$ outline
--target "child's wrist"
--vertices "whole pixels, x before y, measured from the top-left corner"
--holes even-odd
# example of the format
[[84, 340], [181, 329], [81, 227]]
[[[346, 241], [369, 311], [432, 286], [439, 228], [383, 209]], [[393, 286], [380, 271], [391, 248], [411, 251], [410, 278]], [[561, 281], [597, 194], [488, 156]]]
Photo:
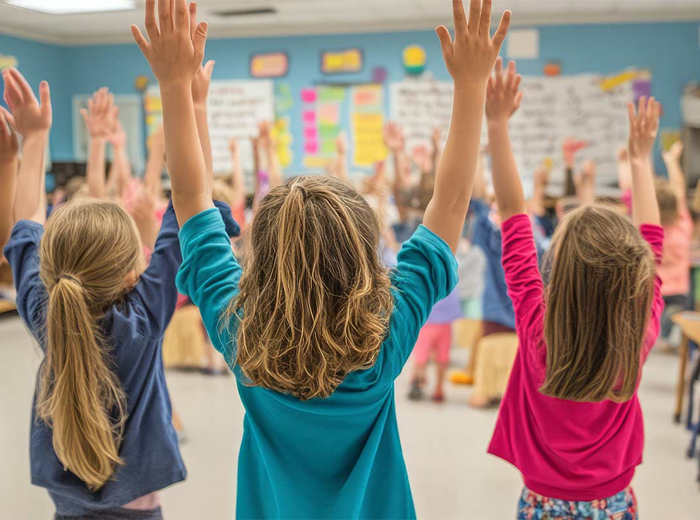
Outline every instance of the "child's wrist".
[[45, 142], [48, 138], [49, 130], [34, 130], [27, 133], [23, 136], [23, 146]]

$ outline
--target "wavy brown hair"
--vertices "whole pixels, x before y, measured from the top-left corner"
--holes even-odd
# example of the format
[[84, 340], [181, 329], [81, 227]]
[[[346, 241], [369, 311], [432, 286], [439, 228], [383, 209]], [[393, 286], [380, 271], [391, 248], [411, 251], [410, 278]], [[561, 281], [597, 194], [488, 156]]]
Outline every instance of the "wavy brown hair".
[[548, 290], [544, 332], [547, 349], [545, 382], [539, 390], [546, 395], [562, 399], [585, 402], [598, 402], [608, 399], [618, 402], [629, 400], [636, 390], [640, 374], [641, 354], [651, 310], [655, 272], [654, 258], [650, 247], [630, 221], [613, 210], [601, 207], [588, 206], [569, 213], [555, 233], [552, 246], [554, 256]]
[[386, 335], [393, 307], [389, 274], [381, 262], [378, 250], [380, 233], [377, 217], [365, 200], [348, 184], [328, 176], [298, 176], [271, 190], [262, 201], [253, 222], [247, 245], [246, 268], [240, 282], [240, 295], [232, 301], [224, 319], [223, 326], [232, 326], [231, 320], [240, 320], [237, 338], [236, 361], [250, 384], [292, 395], [302, 400], [329, 397], [351, 372], [370, 368], [375, 363]]
[[41, 368], [37, 401], [37, 416], [53, 429], [53, 448], [62, 465], [81, 479], [93, 491], [99, 490], [113, 476], [116, 466], [123, 464], [119, 451], [126, 414], [125, 398], [118, 379], [112, 369], [108, 343], [101, 333], [98, 323], [108, 308], [125, 294], [124, 281], [128, 274], [137, 269], [140, 261], [140, 247], [134, 223], [124, 210], [115, 203], [85, 199], [76, 199], [58, 208], [48, 221], [40, 247], [40, 276], [49, 296], [46, 320], [46, 356]]

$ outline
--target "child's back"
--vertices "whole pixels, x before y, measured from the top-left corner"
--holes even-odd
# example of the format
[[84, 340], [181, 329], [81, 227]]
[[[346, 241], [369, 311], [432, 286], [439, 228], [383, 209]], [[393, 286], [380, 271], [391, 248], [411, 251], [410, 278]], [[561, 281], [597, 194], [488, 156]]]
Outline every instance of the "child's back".
[[[336, 272], [337, 291], [323, 297], [317, 290], [308, 305], [323, 304], [328, 310], [315, 316], [298, 341], [275, 341], [278, 336], [295, 335], [283, 318], [285, 298], [294, 298], [295, 288], [308, 282], [306, 273], [299, 272], [290, 287], [271, 298], [254, 299], [258, 277], [276, 270], [272, 264], [245, 280], [225, 236], [219, 215], [211, 210], [189, 220], [181, 232], [184, 260], [177, 284], [199, 307], [214, 343], [237, 375], [239, 392], [246, 409], [244, 436], [239, 458], [238, 518], [407, 518], [415, 515], [397, 427], [393, 385], [410, 355], [419, 332], [434, 303], [448, 295], [457, 283], [456, 262], [447, 243], [422, 226], [400, 251], [397, 269], [390, 274], [382, 267], [376, 249], [356, 261], [370, 263], [357, 271], [342, 272], [349, 267], [337, 260], [348, 238], [338, 236], [338, 244], [327, 244], [316, 253], [320, 271]], [[305, 195], [307, 216], [321, 213], [324, 204], [313, 201], [346, 197], [361, 222], [369, 226], [375, 214], [353, 189], [332, 178], [299, 177], [276, 189], [264, 200], [253, 224], [252, 255], [247, 265], [262, 265], [266, 258], [277, 264], [277, 239], [323, 240], [323, 235], [310, 233], [308, 227], [280, 236], [270, 220], [285, 212], [288, 198]], [[322, 340], [314, 331], [323, 331], [338, 351], [316, 345], [305, 354], [319, 357], [311, 368], [300, 357], [300, 342]], [[229, 327], [221, 329], [220, 317], [240, 294], [250, 299], [238, 304]], [[378, 229], [365, 229], [360, 242], [368, 246], [378, 242]], [[275, 304], [247, 320], [243, 308], [261, 306], [269, 302]], [[295, 299], [292, 318], [309, 311], [301, 300]], [[352, 317], [347, 330], [331, 328], [345, 315]], [[257, 328], [242, 352], [241, 338], [247, 339], [242, 327]], [[268, 330], [277, 318], [280, 329], [267, 337]], [[294, 256], [294, 246], [286, 243], [285, 254]], [[364, 331], [359, 343], [352, 339], [359, 329]], [[256, 378], [256, 387], [245, 383], [251, 380], [246, 371]], [[316, 280], [319, 290], [330, 279]], [[306, 370], [314, 370], [313, 379], [307, 377]], [[357, 232], [348, 222], [350, 235]]]

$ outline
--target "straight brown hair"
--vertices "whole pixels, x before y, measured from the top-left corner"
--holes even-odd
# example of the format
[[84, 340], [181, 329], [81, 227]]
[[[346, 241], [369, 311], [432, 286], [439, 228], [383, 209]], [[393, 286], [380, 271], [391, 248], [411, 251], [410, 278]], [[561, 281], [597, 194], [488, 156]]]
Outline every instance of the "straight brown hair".
[[140, 260], [139, 241], [134, 223], [122, 208], [110, 202], [87, 199], [76, 199], [58, 208], [48, 220], [40, 248], [40, 275], [48, 294], [45, 343], [46, 353], [40, 374], [37, 407], [38, 418], [46, 422], [53, 430], [53, 447], [64, 468], [75, 474], [93, 491], [99, 490], [113, 475], [116, 467], [123, 463], [119, 451], [126, 414], [125, 398], [118, 379], [111, 368], [112, 362], [107, 341], [100, 332], [99, 321], [107, 309], [124, 295], [124, 280], [130, 272], [136, 269]]
[[545, 380], [540, 390], [545, 395], [562, 399], [585, 402], [598, 402], [608, 399], [619, 403], [631, 399], [637, 388], [641, 366], [641, 354], [652, 306], [655, 266], [651, 248], [628, 219], [612, 210], [602, 207], [588, 206], [569, 213], [555, 233], [552, 245], [553, 262], [547, 295], [544, 332], [547, 351]]

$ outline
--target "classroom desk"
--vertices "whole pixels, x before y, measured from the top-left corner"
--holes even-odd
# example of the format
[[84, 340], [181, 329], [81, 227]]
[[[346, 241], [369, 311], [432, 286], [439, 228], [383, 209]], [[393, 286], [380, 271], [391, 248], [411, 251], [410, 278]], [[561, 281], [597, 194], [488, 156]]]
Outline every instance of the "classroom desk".
[[685, 379], [689, 354], [689, 342], [692, 341], [700, 346], [700, 312], [682, 312], [672, 317], [672, 319], [680, 328], [682, 332], [682, 339], [680, 349], [680, 356], [679, 373], [677, 387], [676, 404], [674, 414], [674, 421], [680, 424], [686, 390]]

